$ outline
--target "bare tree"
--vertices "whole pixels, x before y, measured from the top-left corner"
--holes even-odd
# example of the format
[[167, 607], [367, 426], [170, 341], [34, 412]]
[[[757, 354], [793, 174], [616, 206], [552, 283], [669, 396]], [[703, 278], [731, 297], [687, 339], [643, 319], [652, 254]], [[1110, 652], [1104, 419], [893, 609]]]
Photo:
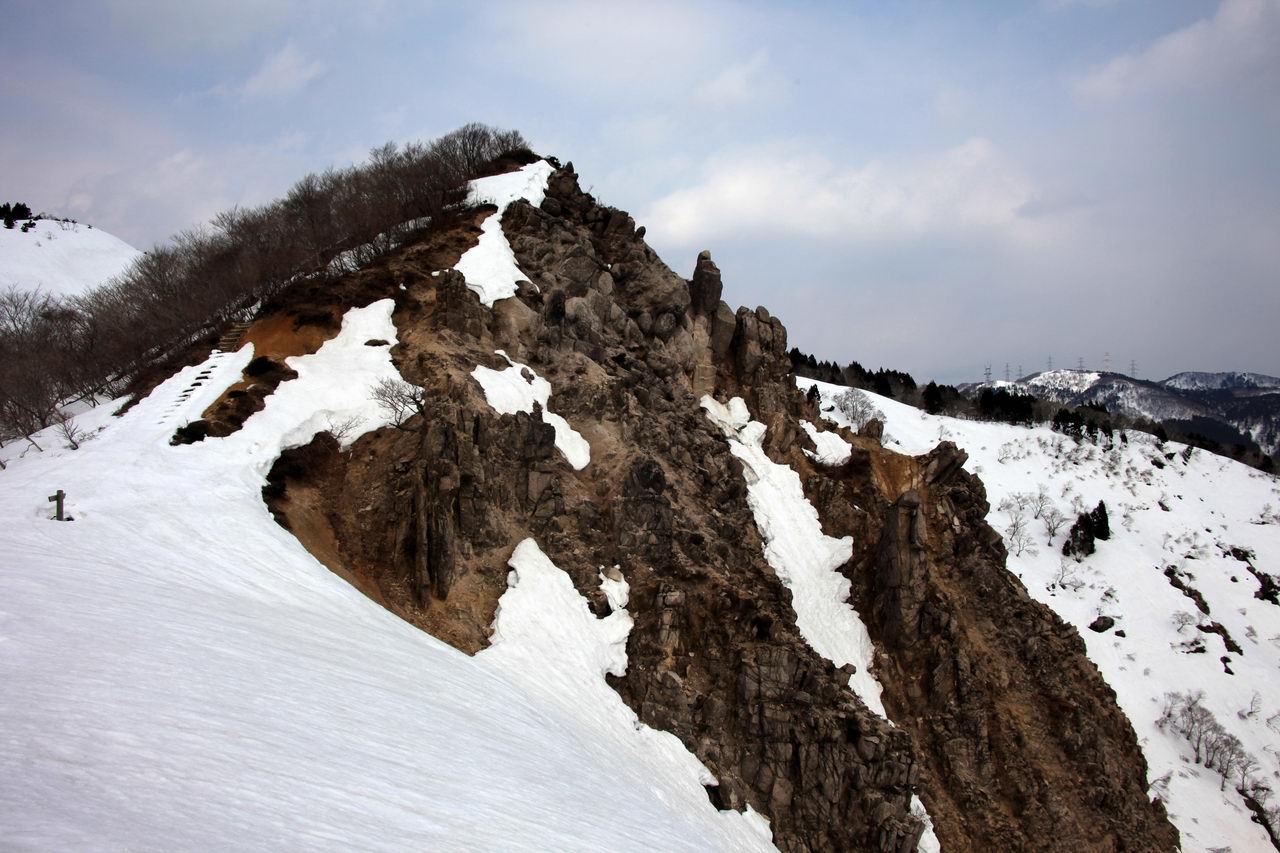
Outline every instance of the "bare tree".
[[836, 397], [835, 402], [837, 408], [843, 416], [847, 419], [854, 430], [860, 432], [872, 419], [884, 422], [884, 415], [871, 401], [865, 393], [856, 389], [848, 389]]
[[1052, 506], [1052, 501], [1051, 497], [1048, 493], [1044, 484], [1040, 484], [1036, 493], [1028, 496], [1028, 505], [1034, 519], [1040, 519], [1045, 512]]
[[[328, 417], [327, 422], [327, 430], [340, 444], [345, 442], [350, 437], [362, 426], [365, 420], [362, 416], [356, 415], [346, 418]], [[375, 390], [375, 400], [377, 394]]]
[[1054, 538], [1065, 523], [1067, 519], [1065, 515], [1055, 506], [1050, 505], [1041, 512], [1040, 518], [1044, 526], [1051, 544]]
[[1079, 578], [1077, 563], [1066, 558], [1061, 558], [1059, 564], [1049, 588], [1059, 588], [1072, 591], [1077, 591], [1083, 587], [1085, 583]]
[[373, 399], [395, 427], [405, 429], [405, 424], [414, 414], [424, 414], [424, 402], [421, 389], [399, 378], [389, 377], [380, 380], [372, 387], [371, 395]]

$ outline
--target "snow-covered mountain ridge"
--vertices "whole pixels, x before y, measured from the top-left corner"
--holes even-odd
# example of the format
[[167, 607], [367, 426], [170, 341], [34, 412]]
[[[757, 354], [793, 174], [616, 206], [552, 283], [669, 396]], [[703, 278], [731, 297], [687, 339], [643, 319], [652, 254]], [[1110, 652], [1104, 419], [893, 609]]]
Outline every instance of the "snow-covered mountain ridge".
[[[26, 847], [206, 847], [612, 849], [934, 850], [1001, 849], [1172, 850], [1178, 842], [1134, 730], [1075, 630], [1008, 571], [1000, 531], [990, 525], [985, 489], [950, 443], [910, 457], [830, 422], [791, 379], [785, 326], [764, 308], [731, 310], [709, 252], [685, 281], [656, 257], [633, 218], [584, 193], [571, 167], [516, 151], [506, 172], [471, 182], [468, 207], [451, 207], [402, 245], [276, 292], [241, 329], [180, 354], [188, 365], [159, 383], [140, 378], [134, 404], [118, 418], [104, 405], [57, 429], [0, 448], [0, 518], [19, 534], [0, 541], [2, 726], [21, 735], [0, 746], [0, 822]], [[61, 489], [71, 521], [56, 522], [48, 496]]]

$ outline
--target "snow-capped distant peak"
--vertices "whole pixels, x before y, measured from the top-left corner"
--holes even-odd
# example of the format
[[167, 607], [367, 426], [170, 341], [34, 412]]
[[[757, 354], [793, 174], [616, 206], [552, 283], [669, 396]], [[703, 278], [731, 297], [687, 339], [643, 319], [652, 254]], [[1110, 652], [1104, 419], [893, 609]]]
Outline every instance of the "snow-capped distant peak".
[[1164, 380], [1160, 384], [1166, 387], [1189, 391], [1202, 390], [1211, 390], [1280, 388], [1280, 378], [1251, 372], [1198, 372], [1192, 371], [1179, 373]]
[[1042, 372], [1026, 379], [1024, 383], [1034, 389], [1048, 389], [1073, 393], [1082, 393], [1095, 385], [1102, 376], [1097, 372], [1066, 369], [1057, 369]]
[[141, 253], [124, 241], [100, 229], [86, 225], [49, 219], [37, 220], [25, 233], [19, 226], [12, 229], [0, 228], [0, 290], [13, 286], [26, 290], [39, 290], [59, 296], [76, 296], [124, 272]]

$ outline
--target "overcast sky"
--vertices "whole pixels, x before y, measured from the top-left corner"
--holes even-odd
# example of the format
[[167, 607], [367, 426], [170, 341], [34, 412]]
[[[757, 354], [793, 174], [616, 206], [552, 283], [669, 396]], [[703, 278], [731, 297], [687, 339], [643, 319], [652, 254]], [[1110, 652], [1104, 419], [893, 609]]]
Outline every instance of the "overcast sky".
[[599, 199], [632, 212], [671, 267], [688, 276], [698, 250], [709, 248], [724, 274], [730, 304], [765, 305], [787, 323], [792, 343], [823, 358], [888, 366], [949, 382], [980, 378], [985, 364], [1031, 370], [1103, 362], [1156, 379], [1181, 370], [1280, 370], [1280, 0], [1069, 0], [793, 3], [535, 2], [436, 3], [317, 0], [99, 0], [0, 0], [0, 197], [92, 222], [144, 248], [231, 205], [269, 201], [307, 171], [351, 163], [382, 142], [434, 137], [472, 119], [523, 131], [537, 150], [571, 161]]

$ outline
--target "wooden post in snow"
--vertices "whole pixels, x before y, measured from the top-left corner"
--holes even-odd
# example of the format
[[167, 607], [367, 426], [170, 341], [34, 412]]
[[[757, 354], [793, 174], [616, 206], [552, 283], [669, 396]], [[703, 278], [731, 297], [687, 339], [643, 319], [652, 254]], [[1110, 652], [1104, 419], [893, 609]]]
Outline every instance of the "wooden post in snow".
[[64, 521], [64, 506], [65, 492], [60, 489], [54, 494], [48, 497], [48, 501], [56, 503], [56, 512], [55, 519], [59, 521]]

